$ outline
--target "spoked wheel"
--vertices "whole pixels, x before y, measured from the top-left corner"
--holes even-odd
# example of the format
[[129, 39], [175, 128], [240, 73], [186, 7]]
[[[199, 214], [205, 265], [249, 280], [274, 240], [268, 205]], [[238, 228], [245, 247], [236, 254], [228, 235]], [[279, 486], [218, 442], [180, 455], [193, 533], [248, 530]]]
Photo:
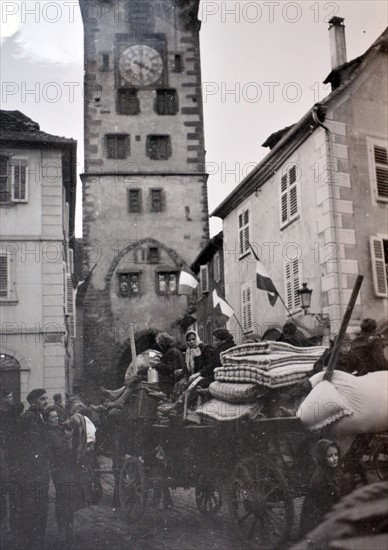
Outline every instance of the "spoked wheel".
[[239, 535], [248, 548], [256, 550], [279, 550], [290, 534], [293, 518], [293, 501], [288, 492], [286, 483], [281, 474], [273, 463], [262, 461], [256, 457], [241, 460], [236, 467], [228, 493], [229, 501], [229, 511]]
[[372, 442], [373, 446], [373, 454], [371, 460], [370, 469], [374, 470], [379, 478], [379, 479], [384, 480], [388, 480], [388, 435], [383, 435], [385, 436], [376, 437], [376, 442]]
[[201, 479], [195, 490], [195, 495], [197, 507], [200, 513], [205, 516], [212, 517], [216, 515], [222, 506], [222, 490], [220, 482], [211, 482], [204, 479]]
[[145, 487], [143, 463], [137, 458], [131, 457], [127, 457], [124, 461], [120, 474], [119, 483], [119, 498], [121, 506], [127, 515], [128, 519], [131, 518], [137, 520], [141, 518], [144, 512], [146, 503], [146, 491]]

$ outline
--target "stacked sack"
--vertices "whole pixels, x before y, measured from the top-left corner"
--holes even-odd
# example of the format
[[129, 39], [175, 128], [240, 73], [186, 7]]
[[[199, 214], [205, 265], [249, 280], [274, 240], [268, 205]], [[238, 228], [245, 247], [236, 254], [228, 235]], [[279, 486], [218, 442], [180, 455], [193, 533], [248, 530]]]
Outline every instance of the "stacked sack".
[[268, 396], [269, 390], [274, 390], [280, 396], [282, 389], [289, 391], [291, 387], [306, 380], [311, 376], [314, 364], [324, 351], [325, 347], [319, 346], [304, 348], [296, 347], [286, 343], [267, 341], [266, 342], [243, 344], [232, 348], [222, 353], [220, 357], [222, 366], [214, 370], [215, 381], [210, 385], [209, 390], [213, 398], [195, 411], [201, 416], [221, 421], [234, 420], [246, 417], [253, 419], [261, 418], [264, 401], [264, 396]]

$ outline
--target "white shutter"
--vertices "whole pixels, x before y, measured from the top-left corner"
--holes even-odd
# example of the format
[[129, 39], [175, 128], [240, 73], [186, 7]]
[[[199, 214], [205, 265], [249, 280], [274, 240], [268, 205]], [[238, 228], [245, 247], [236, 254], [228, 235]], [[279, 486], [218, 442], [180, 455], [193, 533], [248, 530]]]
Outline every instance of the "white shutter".
[[298, 190], [297, 171], [296, 165], [293, 165], [281, 178], [280, 190], [281, 226], [291, 221], [298, 216], [299, 212]]
[[373, 275], [374, 289], [376, 296], [383, 297], [388, 297], [388, 288], [386, 268], [383, 239], [376, 237], [370, 237], [371, 258], [372, 264], [372, 271]]
[[301, 299], [298, 293], [300, 287], [301, 273], [301, 267], [300, 260], [296, 258], [296, 259], [289, 261], [285, 264], [285, 287], [286, 301], [288, 309], [293, 310], [298, 309], [301, 303]]
[[238, 224], [239, 244], [239, 252], [240, 256], [243, 255], [244, 251], [244, 239], [243, 220], [243, 215], [241, 212], [238, 217]]
[[249, 251], [250, 233], [250, 213], [249, 208], [245, 208], [238, 216], [238, 224], [239, 246], [239, 253], [240, 257]]
[[288, 309], [292, 309], [293, 302], [292, 297], [293, 296], [292, 289], [292, 280], [291, 263], [287, 262], [285, 266], [285, 290], [287, 306]]
[[21, 159], [13, 158], [11, 168], [12, 202], [27, 202], [28, 198], [28, 178], [27, 159]]
[[205, 293], [209, 292], [209, 282], [208, 271], [208, 267], [209, 266], [205, 265], [204, 266], [200, 266], [200, 272], [201, 290], [202, 294]]
[[74, 318], [75, 316], [75, 295], [73, 287], [72, 278], [70, 274], [66, 272], [66, 306], [65, 310], [68, 317], [67, 321], [71, 338], [75, 336]]

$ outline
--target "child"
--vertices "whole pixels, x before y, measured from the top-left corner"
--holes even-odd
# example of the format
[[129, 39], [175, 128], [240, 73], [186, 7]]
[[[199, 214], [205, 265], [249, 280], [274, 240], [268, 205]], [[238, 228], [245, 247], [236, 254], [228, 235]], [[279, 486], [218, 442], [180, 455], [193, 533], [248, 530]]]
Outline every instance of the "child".
[[315, 450], [317, 464], [317, 468], [312, 477], [309, 484], [302, 508], [300, 526], [300, 536], [304, 536], [316, 527], [322, 521], [324, 517], [331, 509], [333, 505], [341, 499], [349, 490], [345, 477], [339, 467], [339, 447], [336, 442], [325, 439], [321, 439], [316, 445]]

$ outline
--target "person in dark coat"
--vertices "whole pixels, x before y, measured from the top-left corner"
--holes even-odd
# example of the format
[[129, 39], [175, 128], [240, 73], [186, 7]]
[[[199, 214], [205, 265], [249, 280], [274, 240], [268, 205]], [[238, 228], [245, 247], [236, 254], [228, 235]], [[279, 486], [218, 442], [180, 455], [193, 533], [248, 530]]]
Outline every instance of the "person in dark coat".
[[159, 333], [155, 339], [162, 353], [160, 361], [153, 364], [154, 368], [158, 371], [159, 377], [159, 385], [162, 392], [163, 392], [169, 397], [172, 392], [177, 379], [177, 374], [184, 371], [184, 359], [182, 354], [178, 347], [175, 339], [167, 333]]
[[11, 508], [18, 518], [15, 529], [10, 528], [13, 536], [18, 542], [18, 550], [30, 548], [42, 548], [46, 529], [49, 499], [48, 495], [50, 472], [47, 427], [43, 418], [43, 414], [48, 404], [48, 397], [45, 389], [39, 388], [31, 391], [26, 397], [30, 407], [21, 417], [21, 437], [17, 459], [14, 469], [14, 476], [19, 490], [11, 495]]
[[300, 525], [300, 535], [303, 537], [318, 525], [323, 519], [326, 514], [332, 509], [333, 505], [352, 489], [341, 470], [339, 466], [339, 461], [340, 455], [338, 443], [326, 439], [322, 439], [316, 444], [315, 453], [317, 467], [310, 481], [302, 507]]
[[222, 328], [218, 328], [213, 331], [213, 337], [215, 346], [215, 350], [213, 364], [213, 373], [216, 368], [221, 367], [221, 362], [220, 357], [221, 353], [235, 346], [236, 345], [234, 341], [233, 336], [228, 330]]
[[[352, 373], [356, 374], [360, 369], [360, 365], [358, 357], [351, 351], [352, 341], [349, 334], [345, 334], [340, 348], [338, 352], [337, 359], [335, 366], [335, 369], [352, 374]], [[319, 359], [315, 363], [313, 369], [314, 374], [321, 371], [328, 366], [333, 350], [336, 339], [336, 337], [332, 340], [330, 340], [330, 347], [326, 349]]]
[[47, 408], [46, 415], [48, 438], [48, 444], [50, 456], [50, 471], [56, 494], [55, 499], [55, 515], [59, 533], [63, 533], [68, 542], [73, 538], [73, 524], [74, 512], [82, 501], [82, 491], [80, 481], [80, 475], [76, 476], [79, 468], [74, 457], [72, 446], [72, 431], [63, 429], [59, 424], [58, 414], [55, 405]]
[[186, 333], [185, 338], [187, 344], [187, 348], [185, 354], [185, 363], [184, 374], [188, 377], [190, 384], [199, 377], [205, 379], [200, 383], [201, 387], [208, 387], [213, 380], [214, 382], [214, 368], [216, 356], [213, 346], [203, 344], [200, 340], [198, 335], [195, 331], [191, 330]]
[[354, 355], [357, 356], [358, 361], [357, 376], [362, 376], [371, 372], [379, 371], [388, 369], [388, 361], [384, 354], [384, 345], [381, 337], [376, 334], [377, 328], [377, 324], [375, 320], [370, 318], [365, 318], [360, 325], [361, 331], [360, 335], [353, 340], [351, 349]]

